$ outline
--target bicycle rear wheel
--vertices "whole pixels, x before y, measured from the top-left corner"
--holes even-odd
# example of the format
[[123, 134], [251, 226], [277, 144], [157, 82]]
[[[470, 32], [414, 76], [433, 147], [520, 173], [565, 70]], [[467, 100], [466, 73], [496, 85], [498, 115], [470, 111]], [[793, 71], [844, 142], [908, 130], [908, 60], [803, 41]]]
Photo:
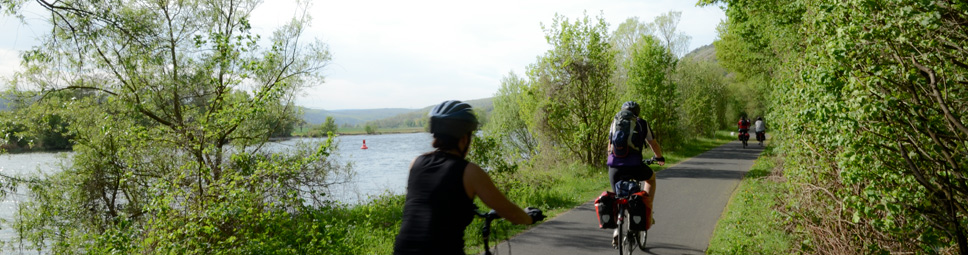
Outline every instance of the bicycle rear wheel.
[[631, 223], [630, 216], [626, 210], [625, 215], [625, 220], [622, 227], [627, 231], [623, 238], [618, 239], [621, 240], [620, 245], [623, 248], [620, 248], [620, 254], [625, 255], [631, 255], [638, 245], [638, 235], [639, 231], [630, 230], [629, 226]]
[[646, 244], [648, 235], [647, 231], [638, 231], [636, 241], [640, 250], [645, 251], [646, 251]]
[[615, 244], [615, 248], [619, 249], [619, 254], [621, 255], [625, 255], [624, 235], [625, 235], [623, 229], [625, 226], [625, 222], [621, 217], [618, 219], [617, 230], [617, 234], [618, 232], [617, 238]]

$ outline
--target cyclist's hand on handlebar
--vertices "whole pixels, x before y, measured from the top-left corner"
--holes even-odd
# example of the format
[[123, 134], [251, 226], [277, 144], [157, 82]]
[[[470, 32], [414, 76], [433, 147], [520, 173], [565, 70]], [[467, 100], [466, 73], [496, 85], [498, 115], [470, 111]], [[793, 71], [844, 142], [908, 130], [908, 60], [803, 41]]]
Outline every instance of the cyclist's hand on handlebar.
[[664, 157], [653, 157], [653, 159], [652, 160], [657, 163], [657, 164], [661, 166], [665, 165], [665, 161]]
[[545, 219], [545, 216], [541, 210], [536, 208], [531, 207], [526, 207], [525, 212], [530, 216], [532, 220], [532, 224], [534, 224]]

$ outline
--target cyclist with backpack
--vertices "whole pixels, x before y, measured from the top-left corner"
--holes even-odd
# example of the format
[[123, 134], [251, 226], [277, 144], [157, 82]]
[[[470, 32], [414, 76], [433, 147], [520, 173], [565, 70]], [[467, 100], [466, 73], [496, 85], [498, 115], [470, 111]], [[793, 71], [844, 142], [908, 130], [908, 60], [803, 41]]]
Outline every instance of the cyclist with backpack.
[[746, 116], [741, 116], [740, 120], [738, 122], [739, 130], [739, 136], [741, 141], [744, 141], [744, 148], [745, 146], [745, 141], [748, 140], [749, 134], [748, 136], [748, 131], [750, 127], [750, 123]]
[[[639, 117], [640, 109], [639, 105], [633, 101], [628, 101], [623, 104], [621, 109], [616, 115], [612, 123], [609, 138], [607, 164], [609, 168], [609, 177], [611, 186], [615, 192], [614, 187], [618, 181], [627, 179], [646, 180], [642, 190], [647, 191], [649, 196], [646, 200], [647, 207], [651, 209], [654, 199], [656, 180], [654, 171], [644, 163], [642, 152], [647, 144], [650, 146], [655, 156], [655, 161], [660, 165], [666, 164], [659, 145], [654, 139], [654, 135], [647, 122]], [[618, 235], [617, 228], [612, 238], [615, 239]], [[648, 215], [648, 222], [651, 222], [652, 215]], [[613, 240], [614, 245], [618, 240]]]
[[765, 133], [766, 127], [765, 129], [765, 124], [762, 119], [762, 117], [758, 117], [754, 124], [755, 131], [758, 142], [762, 145], [764, 140], [765, 140]]
[[502, 217], [515, 224], [533, 224], [545, 218], [540, 210], [532, 208], [522, 209], [508, 200], [495, 186], [490, 177], [477, 165], [466, 160], [474, 132], [479, 124], [470, 105], [456, 100], [442, 102], [430, 111], [430, 130], [434, 138], [432, 145], [437, 149], [417, 157], [411, 164], [401, 226], [394, 245], [394, 254], [464, 254], [464, 231], [475, 215], [476, 207], [472, 201], [476, 197], [493, 209]]

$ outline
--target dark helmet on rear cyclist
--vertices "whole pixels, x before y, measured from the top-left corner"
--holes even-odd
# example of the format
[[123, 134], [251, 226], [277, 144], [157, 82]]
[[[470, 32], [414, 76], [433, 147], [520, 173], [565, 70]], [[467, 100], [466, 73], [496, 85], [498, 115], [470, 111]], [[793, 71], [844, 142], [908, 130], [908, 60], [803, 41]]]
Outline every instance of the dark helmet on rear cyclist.
[[627, 110], [631, 111], [634, 115], [639, 116], [640, 112], [640, 108], [638, 104], [636, 102], [632, 101], [628, 101], [623, 104], [621, 109], [623, 110]]
[[476, 130], [479, 123], [476, 116], [474, 115], [472, 107], [468, 104], [457, 100], [448, 100], [436, 106], [429, 112], [430, 122], [430, 131], [435, 137], [439, 135], [444, 135], [456, 138], [460, 138]]

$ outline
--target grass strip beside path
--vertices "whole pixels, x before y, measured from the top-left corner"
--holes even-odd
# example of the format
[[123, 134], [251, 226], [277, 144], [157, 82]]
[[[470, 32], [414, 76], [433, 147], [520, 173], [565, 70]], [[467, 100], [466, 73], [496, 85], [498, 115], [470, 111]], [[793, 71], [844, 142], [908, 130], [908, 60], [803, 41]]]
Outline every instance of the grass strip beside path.
[[778, 205], [778, 200], [784, 189], [781, 177], [771, 174], [775, 166], [775, 157], [772, 153], [772, 147], [768, 146], [741, 182], [735, 191], [717, 225], [706, 254], [789, 254], [794, 238], [786, 232], [781, 217], [776, 213], [774, 208]]

